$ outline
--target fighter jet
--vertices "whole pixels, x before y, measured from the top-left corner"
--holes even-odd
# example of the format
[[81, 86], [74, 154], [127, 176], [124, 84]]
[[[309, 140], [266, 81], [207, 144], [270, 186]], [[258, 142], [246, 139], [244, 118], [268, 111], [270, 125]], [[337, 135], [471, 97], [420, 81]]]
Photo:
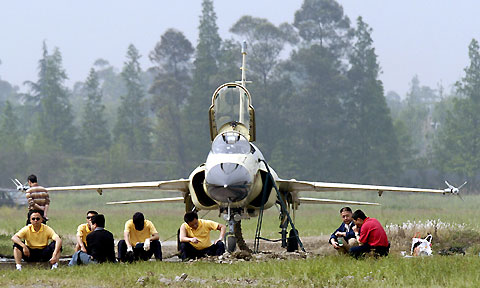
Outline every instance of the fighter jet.
[[194, 169], [187, 179], [163, 181], [106, 184], [59, 187], [48, 187], [48, 191], [87, 190], [95, 190], [100, 194], [107, 189], [139, 189], [152, 188], [167, 191], [178, 191], [182, 193], [181, 197], [112, 202], [107, 204], [157, 203], [170, 202], [185, 202], [185, 211], [198, 210], [218, 210], [228, 223], [229, 229], [227, 243], [227, 251], [233, 251], [237, 244], [242, 249], [247, 249], [242, 237], [240, 224], [242, 220], [261, 215], [262, 211], [279, 204], [282, 241], [282, 247], [288, 247], [287, 229], [289, 223], [299, 242], [298, 235], [290, 216], [303, 203], [370, 205], [379, 205], [378, 203], [312, 198], [300, 197], [301, 192], [314, 191], [375, 191], [381, 195], [384, 191], [450, 194], [458, 194], [459, 190], [447, 183], [448, 189], [431, 189], [335, 183], [288, 180], [279, 177], [254, 143], [256, 137], [255, 120], [255, 111], [252, 105], [252, 96], [246, 87], [247, 83], [245, 74], [246, 50], [246, 42], [242, 48], [241, 81], [226, 83], [218, 87], [213, 94], [211, 105], [208, 112], [210, 125], [211, 149], [204, 163]]

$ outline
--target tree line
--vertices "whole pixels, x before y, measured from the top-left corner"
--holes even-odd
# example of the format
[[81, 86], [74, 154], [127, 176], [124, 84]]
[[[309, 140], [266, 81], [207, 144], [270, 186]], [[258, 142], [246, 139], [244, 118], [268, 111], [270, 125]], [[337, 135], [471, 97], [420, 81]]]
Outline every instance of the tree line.
[[453, 182], [468, 179], [471, 183], [470, 190], [475, 192], [480, 163], [480, 115], [480, 58], [478, 42], [474, 39], [469, 47], [470, 64], [452, 91], [445, 92], [441, 86], [434, 89], [421, 85], [418, 77], [414, 76], [405, 99], [391, 91], [386, 94], [379, 78], [381, 71], [371, 36], [373, 30], [360, 16], [353, 24], [336, 0], [305, 0], [300, 9], [295, 12], [293, 23], [273, 24], [266, 19], [243, 15], [230, 29], [232, 38], [222, 39], [219, 34], [212, 0], [204, 0], [198, 28], [199, 37], [195, 48], [179, 29], [170, 28], [164, 33], [148, 55], [151, 66], [143, 71], [138, 61], [143, 57], [132, 43], [127, 49], [124, 64], [120, 72], [103, 58], [95, 61], [87, 78], [70, 89], [66, 87], [67, 72], [62, 66], [62, 57], [59, 47], [50, 51], [44, 42], [42, 58], [38, 61], [38, 80], [25, 82], [29, 92], [21, 93], [9, 83], [0, 79], [0, 186], [10, 187], [9, 178], [16, 177], [22, 179], [31, 173], [37, 174], [45, 185], [56, 185], [155, 180], [184, 177], [204, 160], [209, 150], [208, 110], [214, 89], [223, 83], [239, 80], [241, 62], [239, 38], [248, 42], [247, 78], [253, 83], [246, 85], [252, 94], [257, 120], [257, 145], [282, 178], [379, 184], [427, 186], [440, 187], [446, 178]]

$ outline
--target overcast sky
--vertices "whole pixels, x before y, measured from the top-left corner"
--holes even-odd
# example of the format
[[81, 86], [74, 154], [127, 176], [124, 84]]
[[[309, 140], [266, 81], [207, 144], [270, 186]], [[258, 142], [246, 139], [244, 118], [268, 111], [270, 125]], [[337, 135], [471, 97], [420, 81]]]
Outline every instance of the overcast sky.
[[[84, 81], [95, 60], [102, 57], [119, 69], [122, 67], [128, 45], [132, 42], [143, 56], [142, 69], [149, 68], [148, 54], [166, 30], [173, 27], [183, 32], [192, 44], [196, 45], [201, 5], [201, 0], [152, 0], [148, 1], [98, 0], [67, 1], [63, 0], [28, 0], [24, 1], [4, 1], [0, 6], [0, 61], [0, 78], [23, 88], [22, 83], [26, 80], [37, 81], [37, 67], [41, 54], [42, 41], [46, 40], [49, 51], [58, 46], [62, 54], [64, 67], [70, 79], [67, 83], [70, 87], [75, 81]], [[468, 45], [473, 38], [480, 39], [480, 1], [414, 0], [389, 1], [381, 0], [339, 0], [353, 24], [358, 16], [362, 16], [374, 31], [372, 35], [383, 73], [381, 77], [386, 91], [393, 90], [403, 96], [407, 91], [412, 77], [417, 74], [422, 84], [435, 88], [440, 82], [448, 91], [454, 82], [460, 79], [468, 62]], [[215, 0], [214, 4], [221, 38], [230, 38], [229, 28], [243, 15], [266, 18], [276, 25], [285, 22], [292, 23], [295, 11], [301, 8], [302, 0], [245, 0], [239, 1]]]

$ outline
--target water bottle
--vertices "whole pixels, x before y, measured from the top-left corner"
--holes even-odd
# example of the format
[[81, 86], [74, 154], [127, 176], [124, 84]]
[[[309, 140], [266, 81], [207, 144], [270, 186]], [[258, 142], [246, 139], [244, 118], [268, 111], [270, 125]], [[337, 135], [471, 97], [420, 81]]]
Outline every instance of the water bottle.
[[337, 240], [338, 244], [338, 246], [343, 246], [343, 242], [342, 238], [338, 238]]

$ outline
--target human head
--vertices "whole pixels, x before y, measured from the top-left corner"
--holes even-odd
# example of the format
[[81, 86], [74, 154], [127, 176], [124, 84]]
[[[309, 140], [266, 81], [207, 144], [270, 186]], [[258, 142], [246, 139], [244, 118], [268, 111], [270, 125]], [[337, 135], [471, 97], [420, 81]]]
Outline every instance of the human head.
[[37, 226], [40, 225], [43, 221], [43, 211], [41, 210], [30, 210], [28, 214], [28, 217], [30, 221], [31, 224]]
[[353, 219], [352, 218], [352, 211], [350, 207], [344, 207], [340, 209], [340, 213], [343, 223], [348, 224], [350, 224]]
[[134, 225], [136, 230], [140, 231], [144, 229], [144, 221], [145, 219], [143, 213], [139, 212], [136, 212], [132, 217]]
[[95, 227], [100, 227], [104, 228], [105, 226], [105, 218], [103, 214], [97, 214], [93, 216], [92, 215], [91, 222], [92, 222], [92, 226], [95, 225]]
[[99, 212], [93, 211], [95, 210], [91, 210], [87, 212], [87, 217], [86, 215], [87, 223], [87, 224], [91, 230], [92, 221], [91, 223], [91, 221], [92, 217], [99, 214], [97, 213]]
[[361, 227], [363, 225], [364, 221], [367, 217], [363, 211], [361, 210], [357, 210], [353, 213], [352, 217], [356, 226], [359, 227]]
[[28, 184], [33, 183], [37, 183], [38, 179], [37, 181], [37, 176], [33, 174], [32, 174], [28, 176], [27, 181], [30, 183]]
[[193, 229], [199, 228], [198, 227], [198, 214], [194, 211], [190, 211], [185, 213], [184, 218], [185, 223], [186, 223]]

